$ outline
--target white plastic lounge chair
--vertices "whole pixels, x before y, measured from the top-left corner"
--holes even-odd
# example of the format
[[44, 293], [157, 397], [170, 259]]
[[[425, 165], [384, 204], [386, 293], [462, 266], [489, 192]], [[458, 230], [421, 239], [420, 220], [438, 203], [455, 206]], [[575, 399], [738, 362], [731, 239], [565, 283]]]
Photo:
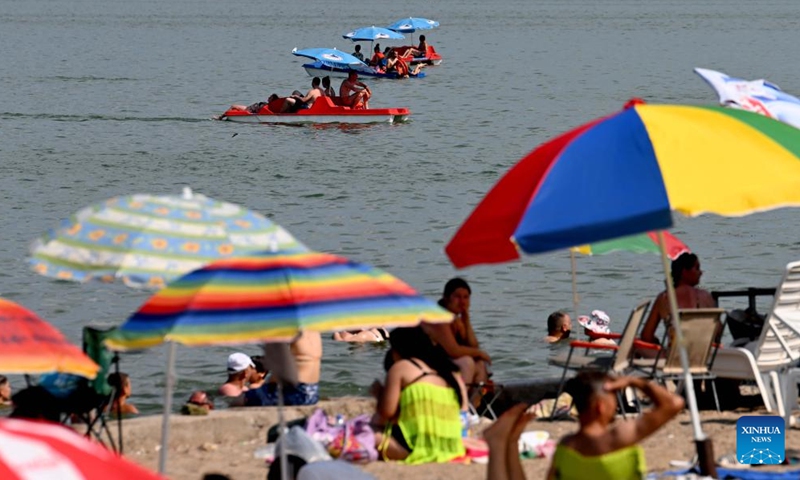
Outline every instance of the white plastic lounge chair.
[[719, 349], [711, 371], [719, 378], [730, 378], [756, 381], [767, 411], [773, 411], [783, 403], [780, 374], [786, 371], [800, 360], [800, 261], [787, 264], [781, 285], [777, 288], [772, 309], [767, 318], [759, 338], [741, 348], [727, 347]]

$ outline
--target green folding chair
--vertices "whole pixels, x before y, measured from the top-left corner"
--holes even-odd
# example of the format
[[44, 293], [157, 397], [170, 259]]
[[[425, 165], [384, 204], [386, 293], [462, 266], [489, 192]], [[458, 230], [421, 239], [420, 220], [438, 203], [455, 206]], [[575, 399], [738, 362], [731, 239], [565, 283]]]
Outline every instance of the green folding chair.
[[115, 442], [106, 418], [106, 412], [108, 411], [115, 394], [113, 387], [107, 381], [108, 375], [113, 371], [119, 373], [119, 358], [117, 354], [107, 349], [103, 342], [117, 327], [107, 328], [88, 326], [83, 328], [83, 351], [101, 367], [95, 379], [88, 381], [85, 387], [85, 393], [81, 396], [83, 405], [76, 409], [87, 426], [86, 437], [94, 435], [105, 446], [105, 438], [113, 450], [119, 453], [123, 453], [122, 423], [121, 416], [117, 414], [117, 441]]

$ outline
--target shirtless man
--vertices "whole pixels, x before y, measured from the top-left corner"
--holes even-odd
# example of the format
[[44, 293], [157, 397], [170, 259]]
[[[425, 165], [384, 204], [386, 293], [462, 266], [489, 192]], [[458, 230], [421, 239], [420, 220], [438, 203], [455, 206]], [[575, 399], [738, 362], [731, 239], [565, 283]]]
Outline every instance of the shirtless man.
[[318, 97], [324, 96], [324, 93], [321, 87], [320, 88], [321, 81], [319, 77], [314, 77], [312, 81], [312, 88], [308, 91], [306, 95], [302, 97], [295, 97], [300, 104], [298, 109], [306, 108], [310, 108]]
[[371, 96], [371, 91], [367, 85], [359, 81], [357, 72], [350, 71], [347, 79], [342, 82], [340, 86], [339, 94], [342, 105], [349, 106], [352, 108], [360, 108], [369, 109], [368, 102]]
[[[322, 342], [319, 332], [304, 331], [290, 344], [290, 352], [295, 361], [298, 375], [298, 384], [295, 386], [285, 383], [283, 387], [284, 405], [315, 405], [319, 400], [318, 387], [322, 353]], [[278, 404], [277, 384], [275, 378], [271, 378], [269, 383], [243, 393], [232, 402], [231, 406], [270, 406]]]
[[[700, 268], [700, 263], [697, 256], [691, 253], [684, 253], [672, 262], [671, 273], [677, 299], [678, 307], [682, 309], [713, 308], [717, 306], [715, 301], [710, 293], [703, 289], [697, 288], [703, 272]], [[667, 293], [666, 290], [657, 296], [647, 320], [642, 328], [641, 339], [646, 342], [653, 343], [660, 343], [655, 334], [660, 322], [669, 318], [671, 313]], [[718, 327], [718, 337], [723, 332], [721, 323]]]
[[255, 366], [250, 357], [243, 353], [237, 352], [229, 355], [227, 362], [227, 369], [228, 377], [226, 381], [218, 390], [219, 395], [223, 397], [236, 398], [244, 392], [248, 390], [247, 384], [247, 380], [255, 370]]
[[572, 324], [570, 316], [566, 312], [560, 311], [556, 311], [548, 316], [547, 323], [548, 335], [543, 339], [548, 343], [555, 343], [570, 337]]

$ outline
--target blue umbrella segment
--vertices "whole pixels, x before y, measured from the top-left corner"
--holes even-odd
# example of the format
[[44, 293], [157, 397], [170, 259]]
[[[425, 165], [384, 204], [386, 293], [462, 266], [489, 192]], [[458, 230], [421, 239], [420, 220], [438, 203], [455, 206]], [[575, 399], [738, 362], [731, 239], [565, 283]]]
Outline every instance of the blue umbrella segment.
[[343, 38], [348, 39], [354, 42], [363, 41], [388, 40], [397, 40], [404, 39], [405, 36], [393, 30], [387, 28], [371, 26], [372, 27], [364, 27], [353, 30], [343, 35]]
[[401, 19], [387, 26], [388, 29], [396, 32], [407, 33], [412, 33], [418, 30], [426, 30], [435, 28], [440, 26], [438, 21], [422, 18], [409, 17], [407, 18]]
[[368, 66], [361, 60], [349, 54], [336, 49], [326, 48], [312, 48], [300, 50], [294, 49], [291, 51], [295, 55], [310, 58], [320, 62], [324, 65], [330, 67], [361, 69], [364, 68], [368, 69]]

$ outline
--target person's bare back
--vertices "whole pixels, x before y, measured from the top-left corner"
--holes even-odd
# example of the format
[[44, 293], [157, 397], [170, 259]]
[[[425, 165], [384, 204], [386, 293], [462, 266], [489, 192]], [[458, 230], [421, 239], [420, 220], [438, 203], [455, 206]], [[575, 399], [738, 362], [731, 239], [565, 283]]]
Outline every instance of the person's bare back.
[[311, 384], [315, 384], [319, 382], [322, 353], [322, 341], [319, 333], [311, 331], [304, 331], [297, 340], [291, 344], [290, 350], [296, 362], [298, 371], [298, 381], [302, 383]]

